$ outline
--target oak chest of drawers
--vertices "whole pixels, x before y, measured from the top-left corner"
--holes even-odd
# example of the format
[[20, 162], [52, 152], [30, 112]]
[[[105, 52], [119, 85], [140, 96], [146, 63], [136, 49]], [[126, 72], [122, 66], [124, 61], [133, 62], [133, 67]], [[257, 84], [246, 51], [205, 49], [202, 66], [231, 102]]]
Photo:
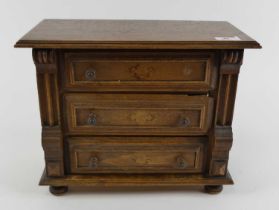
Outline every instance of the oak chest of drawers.
[[191, 185], [204, 185], [207, 192], [214, 193], [221, 191], [222, 186], [233, 182], [227, 169], [229, 153], [233, 139], [231, 128], [238, 76], [245, 48], [261, 48], [257, 42], [226, 22], [111, 20], [44, 20], [16, 43], [16, 47], [33, 47], [33, 57], [36, 68], [42, 127], [42, 144], [45, 155], [45, 170], [39, 184], [50, 186], [50, 191], [54, 194], [60, 194], [67, 191], [68, 186], [119, 187], [185, 187]]

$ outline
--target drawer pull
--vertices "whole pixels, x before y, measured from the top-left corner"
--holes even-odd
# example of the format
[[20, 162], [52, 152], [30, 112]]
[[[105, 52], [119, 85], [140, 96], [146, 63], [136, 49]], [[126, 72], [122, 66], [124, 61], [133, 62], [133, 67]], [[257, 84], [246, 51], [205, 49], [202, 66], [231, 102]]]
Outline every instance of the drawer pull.
[[180, 169], [185, 169], [187, 167], [187, 163], [183, 157], [182, 156], [178, 156], [176, 160], [177, 163], [177, 167]]
[[91, 157], [89, 164], [90, 168], [97, 168], [98, 164], [98, 158], [96, 157]]
[[96, 125], [97, 121], [96, 116], [94, 113], [90, 113], [88, 119], [88, 124], [91, 125]]
[[187, 117], [185, 118], [183, 118], [182, 121], [182, 126], [187, 127], [191, 124], [191, 122], [189, 118]]
[[86, 70], [85, 74], [85, 78], [88, 80], [92, 80], [96, 79], [96, 71], [93, 69], [89, 69], [87, 70]]

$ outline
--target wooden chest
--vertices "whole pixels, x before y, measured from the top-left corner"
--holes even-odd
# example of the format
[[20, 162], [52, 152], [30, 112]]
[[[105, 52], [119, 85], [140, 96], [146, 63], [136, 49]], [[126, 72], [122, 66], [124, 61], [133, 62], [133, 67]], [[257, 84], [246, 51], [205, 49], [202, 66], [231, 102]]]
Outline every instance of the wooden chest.
[[67, 191], [68, 186], [121, 187], [185, 187], [191, 185], [200, 185], [205, 186], [206, 191], [212, 193], [220, 192], [223, 185], [234, 183], [227, 169], [229, 154], [233, 139], [231, 126], [232, 122], [238, 76], [245, 48], [261, 48], [257, 42], [226, 22], [111, 20], [44, 20], [17, 42], [15, 46], [33, 48], [33, 57], [36, 67], [42, 128], [42, 144], [45, 155], [45, 170], [39, 184], [50, 186], [50, 191], [54, 194], [60, 194]]

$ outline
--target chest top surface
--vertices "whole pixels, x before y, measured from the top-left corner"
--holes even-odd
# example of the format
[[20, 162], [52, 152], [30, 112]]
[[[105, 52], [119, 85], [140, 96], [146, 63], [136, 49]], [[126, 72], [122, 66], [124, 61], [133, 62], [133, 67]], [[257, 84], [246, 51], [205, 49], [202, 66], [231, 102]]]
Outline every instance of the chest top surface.
[[125, 49], [129, 48], [140, 49], [233, 49], [256, 48], [261, 48], [260, 44], [238, 29], [229, 23], [220, 21], [185, 21], [163, 20], [69, 20], [47, 19], [42, 21], [18, 41], [14, 47], [45, 48], [86, 48], [90, 49], [97, 48], [120, 48]]

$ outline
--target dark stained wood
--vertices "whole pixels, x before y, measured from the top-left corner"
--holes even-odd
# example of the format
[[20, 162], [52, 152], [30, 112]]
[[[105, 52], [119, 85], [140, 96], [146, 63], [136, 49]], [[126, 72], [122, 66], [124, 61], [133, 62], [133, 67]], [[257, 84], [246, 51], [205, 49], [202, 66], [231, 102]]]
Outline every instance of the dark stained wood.
[[71, 169], [71, 174], [113, 173], [194, 173], [199, 173], [203, 171], [204, 156], [206, 143], [206, 138], [197, 137], [193, 138], [178, 137], [174, 138], [166, 137], [82, 137], [76, 137], [74, 138], [69, 138], [68, 141], [70, 153]]
[[233, 185], [233, 180], [228, 172], [225, 176], [219, 177], [207, 177], [200, 174], [154, 174], [156, 175], [148, 174], [105, 174], [83, 175], [67, 175], [63, 178], [47, 177], [45, 171], [42, 176], [40, 181], [40, 185], [63, 186], [79, 186], [102, 187], [122, 187], [120, 188], [129, 187], [146, 187], [150, 186], [157, 187], [184, 187], [199, 185]]
[[132, 52], [114, 51], [97, 51], [96, 53], [85, 51], [74, 51], [70, 52], [66, 51], [61, 62], [65, 62], [66, 75], [62, 75], [65, 80], [65, 89], [72, 91], [150, 91], [155, 91], [170, 90], [182, 92], [182, 91], [203, 92], [214, 89], [216, 82], [217, 68], [215, 68], [217, 60], [214, 56], [216, 51], [195, 52], [191, 51], [177, 52], [162, 52], [158, 53], [150, 51], [138, 51]]
[[41, 116], [42, 132], [42, 146], [45, 152], [46, 172], [48, 176], [52, 176], [59, 177], [64, 176], [63, 144], [63, 133], [61, 129], [61, 119], [59, 95], [59, 91], [58, 78], [59, 72], [57, 54], [56, 50], [41, 50], [33, 49], [33, 59], [36, 66], [37, 78], [37, 84], [39, 96], [40, 112]]
[[84, 135], [201, 135], [206, 133], [212, 121], [213, 99], [207, 96], [168, 95], [145, 94], [65, 94], [65, 116], [67, 123], [67, 134]]
[[[210, 194], [221, 192], [224, 184], [234, 184], [228, 170], [229, 153], [233, 142], [232, 123], [238, 78], [245, 48], [260, 48], [257, 42], [226, 22], [162, 21], [86, 20], [45, 20], [17, 42], [16, 47], [33, 47], [33, 58], [36, 68], [42, 130], [42, 144], [45, 156], [45, 169], [40, 185], [49, 185], [51, 194], [57, 195], [65, 193], [69, 186], [118, 187], [185, 187], [191, 185], [205, 185], [205, 191]], [[228, 41], [216, 41], [215, 37], [236, 36], [242, 40]]]
[[[160, 20], [44, 20], [40, 23], [16, 43], [15, 47], [48, 48], [107, 48], [126, 48], [163, 49], [232, 49], [255, 48], [260, 48], [260, 44], [227, 22], [217, 21], [182, 21]], [[231, 41], [225, 40], [218, 41], [215, 37], [235, 37], [236, 35], [240, 40]]]
[[205, 192], [209, 194], [216, 194], [220, 193], [223, 189], [223, 186], [221, 185], [206, 185], [205, 188]]
[[62, 195], [68, 191], [68, 187], [66, 186], [51, 186], [50, 185], [49, 190], [52, 194], [57, 196]]
[[231, 124], [232, 124], [233, 114], [236, 92], [239, 71], [242, 64], [243, 54], [243, 50], [229, 50], [221, 52], [219, 75], [219, 85], [216, 96], [216, 102], [215, 117], [213, 125], [211, 130], [209, 134], [210, 151], [209, 153], [208, 174], [212, 176], [225, 176], [227, 169], [229, 156], [229, 152], [232, 145], [233, 140], [233, 136]]

